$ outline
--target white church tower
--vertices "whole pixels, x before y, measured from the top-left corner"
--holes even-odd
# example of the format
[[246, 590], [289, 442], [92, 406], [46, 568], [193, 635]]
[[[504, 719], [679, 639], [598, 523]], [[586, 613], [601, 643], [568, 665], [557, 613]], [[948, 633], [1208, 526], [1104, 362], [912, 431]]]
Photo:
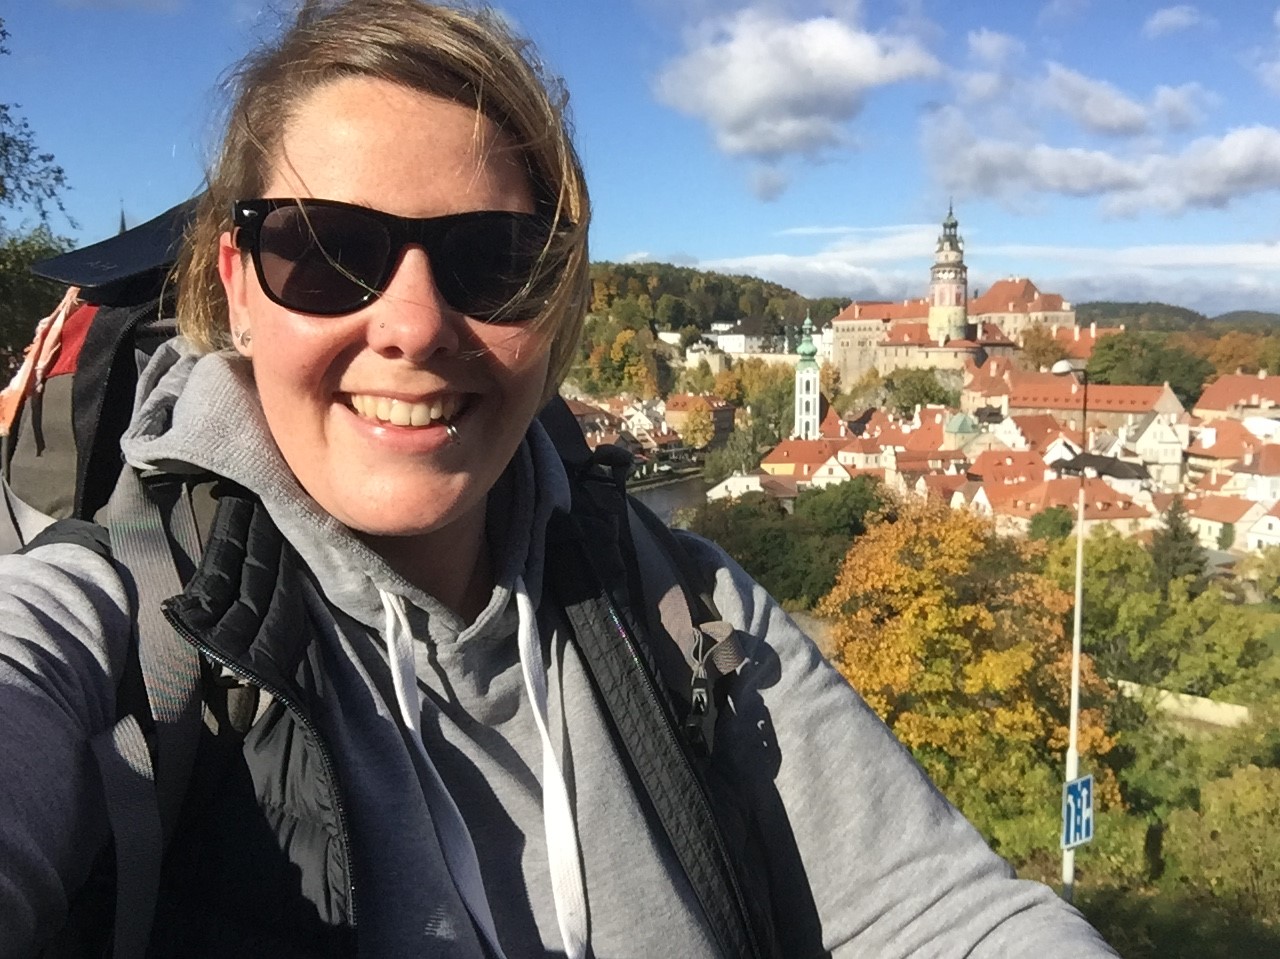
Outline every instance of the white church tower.
[[797, 364], [795, 376], [794, 438], [805, 439], [818, 439], [820, 434], [821, 412], [820, 369], [815, 359], [818, 351], [812, 340], [813, 324], [808, 313], [802, 327], [802, 337], [797, 349], [800, 358]]
[[953, 208], [949, 205], [947, 217], [943, 222], [943, 233], [939, 236], [934, 264], [931, 269], [928, 323], [929, 339], [935, 343], [941, 344], [951, 339], [961, 339], [965, 336], [967, 320], [967, 269], [963, 257], [963, 240], [958, 233], [958, 222], [953, 213]]

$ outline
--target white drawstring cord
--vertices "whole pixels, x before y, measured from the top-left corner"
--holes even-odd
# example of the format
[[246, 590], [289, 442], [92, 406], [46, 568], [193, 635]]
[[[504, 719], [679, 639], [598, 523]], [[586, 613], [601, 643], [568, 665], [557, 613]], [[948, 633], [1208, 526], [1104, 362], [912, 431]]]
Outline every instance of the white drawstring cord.
[[421, 722], [422, 704], [414, 663], [411, 630], [401, 597], [380, 590], [385, 616], [384, 633], [395, 691], [403, 723], [415, 733], [411, 738], [429, 774], [424, 792], [448, 871], [475, 925], [486, 940], [495, 959], [505, 959], [498, 937], [484, 886], [474, 845], [459, 809], [444, 784], [423, 743]]
[[566, 784], [549, 735], [547, 720], [547, 679], [533, 605], [522, 577], [516, 576], [515, 594], [519, 616], [519, 649], [527, 695], [534, 706], [535, 717], [542, 743], [543, 766], [542, 777], [544, 824], [557, 918], [567, 959], [585, 959], [587, 946], [587, 913], [578, 835]]

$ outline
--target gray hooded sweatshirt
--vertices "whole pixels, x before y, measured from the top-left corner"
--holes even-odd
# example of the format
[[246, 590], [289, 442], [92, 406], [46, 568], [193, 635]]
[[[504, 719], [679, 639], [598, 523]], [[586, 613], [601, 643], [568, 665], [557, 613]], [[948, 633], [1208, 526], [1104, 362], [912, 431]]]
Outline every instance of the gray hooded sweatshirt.
[[[217, 472], [254, 492], [321, 587], [312, 602], [323, 610], [327, 706], [316, 719], [335, 759], [356, 855], [361, 955], [481, 958], [486, 925], [508, 958], [574, 955], [583, 939], [598, 958], [720, 955], [673, 852], [636, 795], [582, 663], [542, 585], [547, 517], [569, 501], [568, 481], [553, 446], [536, 422], [489, 499], [488, 536], [497, 585], [475, 622], [466, 622], [405, 580], [301, 491], [270, 438], [245, 360], [229, 353], [197, 357], [176, 341], [159, 352], [140, 384], [138, 409], [121, 447], [133, 466]], [[817, 913], [812, 949], [839, 957], [1026, 956], [1041, 959], [1114, 955], [1088, 924], [1043, 885], [1017, 880], [775, 602], [716, 546], [684, 533], [684, 543], [715, 585], [714, 600], [723, 617], [741, 631], [751, 661], [735, 699], [756, 704], [724, 725], [717, 743], [742, 779], [779, 799], [760, 813], [783, 943], [788, 916]], [[56, 929], [109, 831], [87, 741], [114, 721], [115, 691], [131, 630], [125, 589], [111, 565], [79, 546], [58, 544], [0, 561], [0, 957], [31, 957]]]

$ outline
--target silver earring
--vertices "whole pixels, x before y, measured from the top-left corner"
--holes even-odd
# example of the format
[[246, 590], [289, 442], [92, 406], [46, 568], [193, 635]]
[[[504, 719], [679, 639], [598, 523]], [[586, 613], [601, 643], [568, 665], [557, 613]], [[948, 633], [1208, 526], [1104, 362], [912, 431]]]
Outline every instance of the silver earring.
[[239, 330], [235, 337], [237, 342], [242, 348], [246, 347], [250, 344], [252, 339], [251, 333], [247, 328]]

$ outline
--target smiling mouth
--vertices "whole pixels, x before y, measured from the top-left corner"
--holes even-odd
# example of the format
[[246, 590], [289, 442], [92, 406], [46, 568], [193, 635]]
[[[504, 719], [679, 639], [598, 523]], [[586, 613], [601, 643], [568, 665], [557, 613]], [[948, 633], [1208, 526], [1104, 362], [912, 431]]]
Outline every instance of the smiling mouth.
[[421, 402], [413, 402], [370, 394], [347, 394], [347, 405], [362, 418], [401, 427], [425, 427], [438, 424], [447, 424], [456, 418], [466, 405], [464, 396], [452, 394]]

